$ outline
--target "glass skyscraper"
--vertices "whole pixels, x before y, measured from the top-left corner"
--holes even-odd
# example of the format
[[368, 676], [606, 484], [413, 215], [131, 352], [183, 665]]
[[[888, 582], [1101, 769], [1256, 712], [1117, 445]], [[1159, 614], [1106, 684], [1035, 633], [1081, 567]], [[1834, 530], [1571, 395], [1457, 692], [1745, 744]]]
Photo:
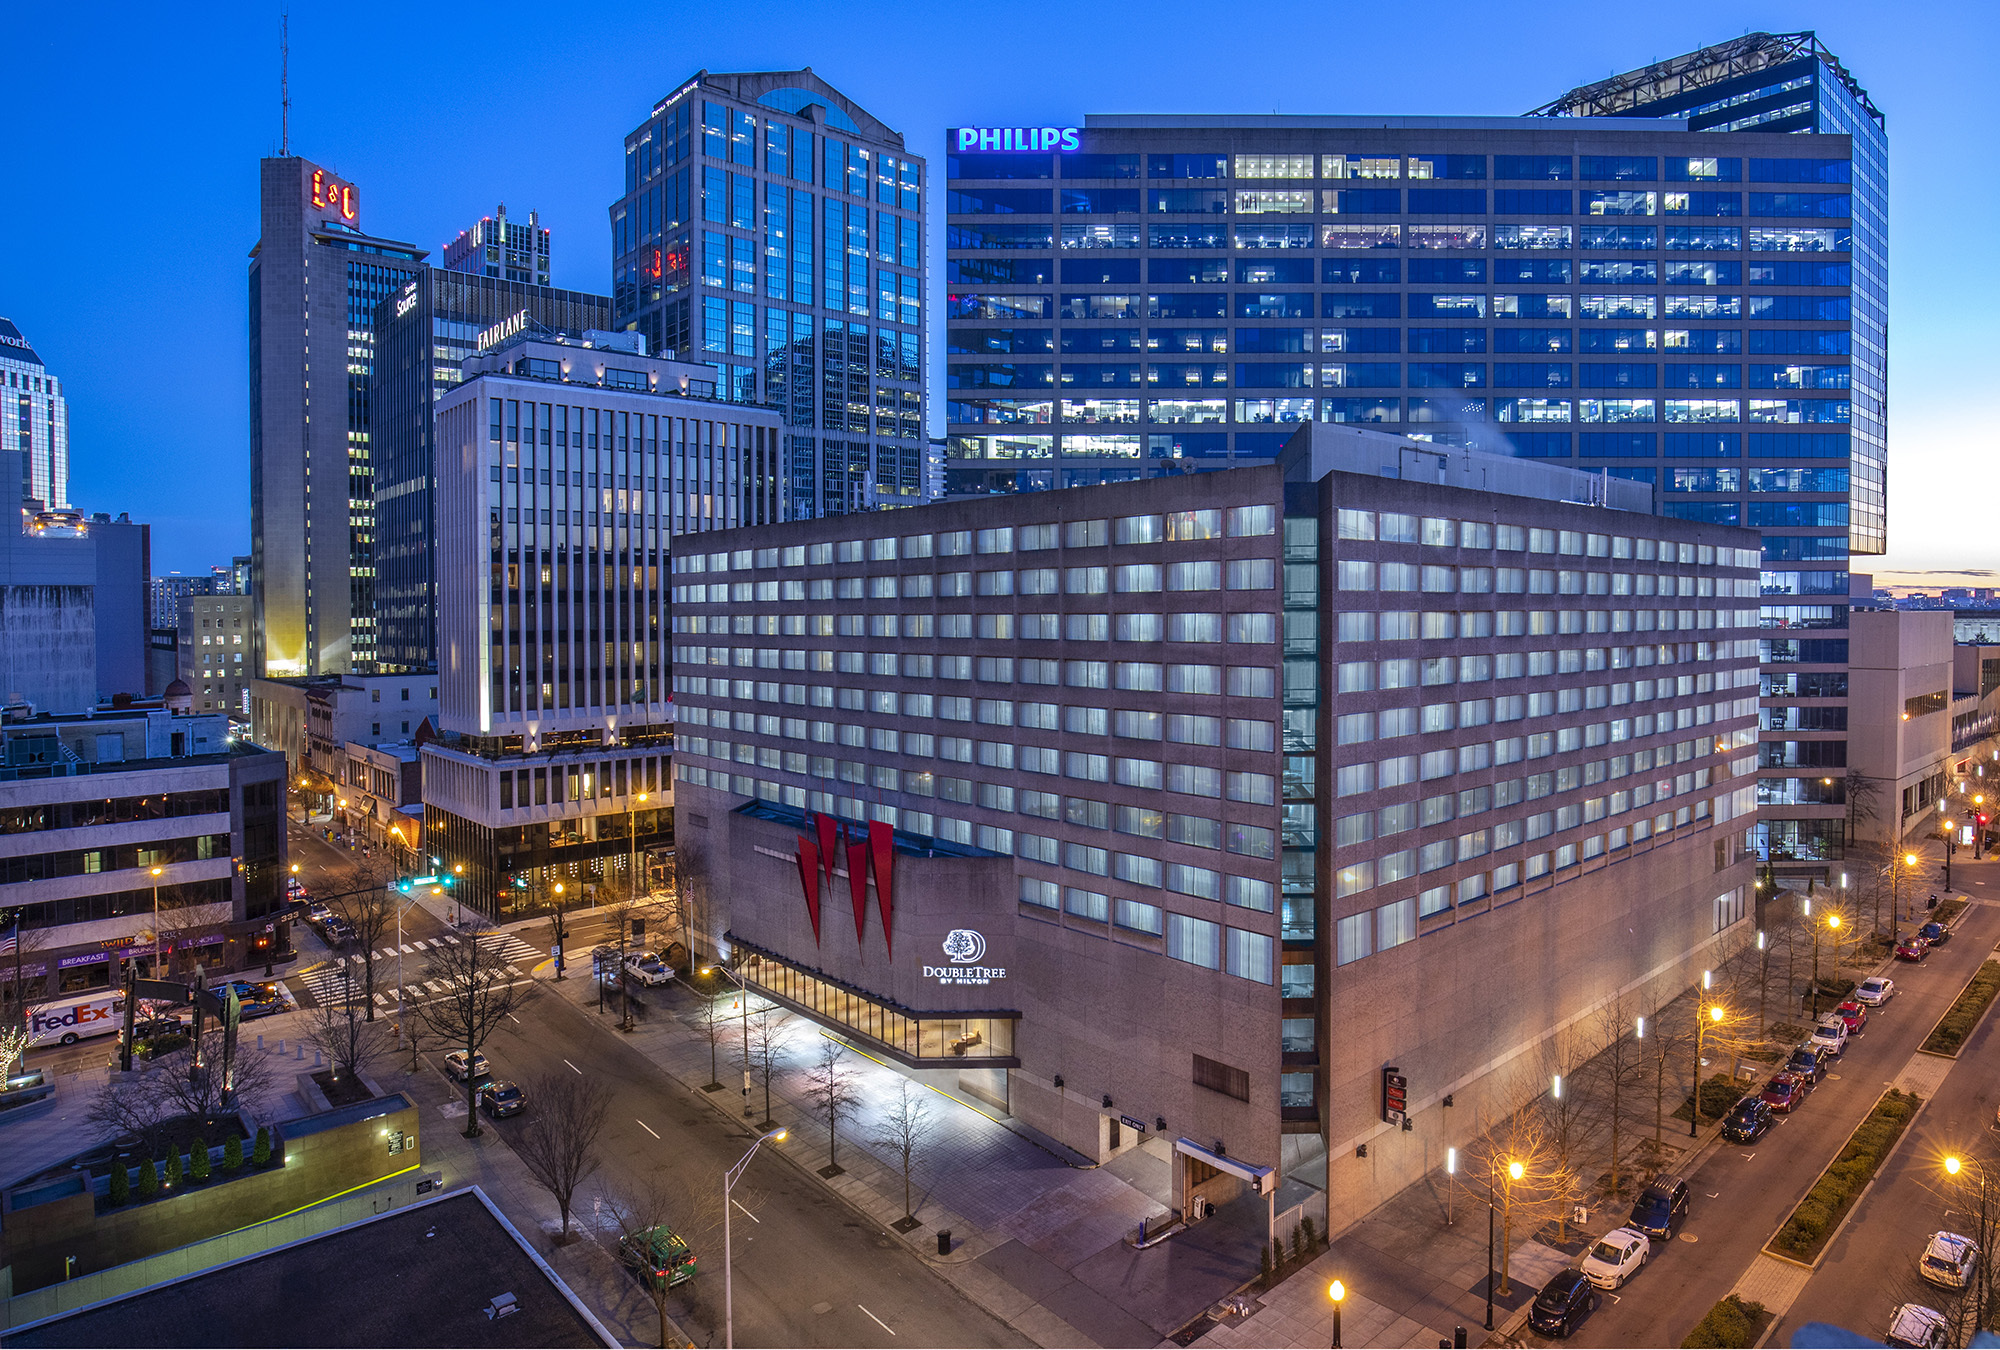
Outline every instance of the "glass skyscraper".
[[785, 510], [794, 519], [921, 502], [926, 496], [926, 429], [924, 399], [924, 160], [906, 153], [902, 136], [808, 71], [724, 74], [701, 71], [660, 102], [625, 141], [625, 193], [611, 208], [616, 323], [645, 334], [653, 351], [718, 366], [723, 397], [776, 409], [785, 418]]
[[1764, 534], [1765, 722], [1758, 841], [1774, 858], [1821, 864], [1840, 853], [1844, 816], [1847, 556], [1882, 550], [1883, 126], [1864, 93], [1811, 36], [1756, 35], [1567, 96], [1533, 116], [1488, 118], [1090, 115], [1081, 128], [958, 128], [948, 132], [947, 490], [958, 495], [1013, 492], [1270, 461], [1299, 421], [1359, 422], [1429, 440], [1552, 460], [1653, 486], [1663, 515], [1759, 528]]
[[68, 408], [57, 378], [50, 374], [29, 341], [11, 321], [0, 316], [0, 448], [20, 450], [23, 456], [22, 501], [38, 501], [44, 509], [68, 509]]

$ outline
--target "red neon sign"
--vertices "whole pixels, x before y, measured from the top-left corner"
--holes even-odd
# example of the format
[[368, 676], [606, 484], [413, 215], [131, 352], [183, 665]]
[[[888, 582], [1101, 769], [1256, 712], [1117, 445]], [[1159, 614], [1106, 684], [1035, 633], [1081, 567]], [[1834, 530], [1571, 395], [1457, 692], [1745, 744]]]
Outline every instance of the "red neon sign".
[[315, 169], [312, 176], [311, 199], [313, 207], [337, 211], [345, 221], [352, 222], [357, 218], [356, 196], [353, 186], [333, 179], [323, 170]]

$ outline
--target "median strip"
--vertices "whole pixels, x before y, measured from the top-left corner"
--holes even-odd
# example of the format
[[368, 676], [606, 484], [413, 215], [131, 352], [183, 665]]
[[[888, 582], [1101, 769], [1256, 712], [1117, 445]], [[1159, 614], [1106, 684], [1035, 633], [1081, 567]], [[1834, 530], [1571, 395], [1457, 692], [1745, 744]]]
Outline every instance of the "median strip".
[[1922, 1102], [1919, 1096], [1893, 1089], [1886, 1092], [1766, 1246], [1767, 1253], [1785, 1260], [1812, 1265], [1895, 1146]]
[[1950, 1058], [1957, 1056], [1964, 1042], [1983, 1017], [2000, 989], [2000, 960], [1989, 960], [1983, 963], [1919, 1048], [1920, 1052]]

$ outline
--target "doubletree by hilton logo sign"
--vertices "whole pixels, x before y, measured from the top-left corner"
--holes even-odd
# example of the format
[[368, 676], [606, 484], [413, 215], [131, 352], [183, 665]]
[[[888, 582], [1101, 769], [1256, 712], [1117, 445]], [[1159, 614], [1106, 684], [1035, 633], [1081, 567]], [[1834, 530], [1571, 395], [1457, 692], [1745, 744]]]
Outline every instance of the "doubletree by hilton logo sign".
[[1005, 968], [981, 965], [987, 949], [986, 939], [976, 930], [958, 928], [950, 931], [941, 944], [942, 950], [953, 964], [946, 966], [924, 965], [923, 972], [924, 978], [933, 978], [946, 985], [984, 985], [1007, 977]]

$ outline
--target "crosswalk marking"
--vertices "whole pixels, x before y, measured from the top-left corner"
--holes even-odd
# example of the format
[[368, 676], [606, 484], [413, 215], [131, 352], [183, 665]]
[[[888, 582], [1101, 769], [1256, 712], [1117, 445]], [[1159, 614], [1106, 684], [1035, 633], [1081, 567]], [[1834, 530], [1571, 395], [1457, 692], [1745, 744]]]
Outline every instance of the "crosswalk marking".
[[414, 949], [408, 944], [403, 944], [400, 949], [401, 952], [405, 954], [411, 953]]

